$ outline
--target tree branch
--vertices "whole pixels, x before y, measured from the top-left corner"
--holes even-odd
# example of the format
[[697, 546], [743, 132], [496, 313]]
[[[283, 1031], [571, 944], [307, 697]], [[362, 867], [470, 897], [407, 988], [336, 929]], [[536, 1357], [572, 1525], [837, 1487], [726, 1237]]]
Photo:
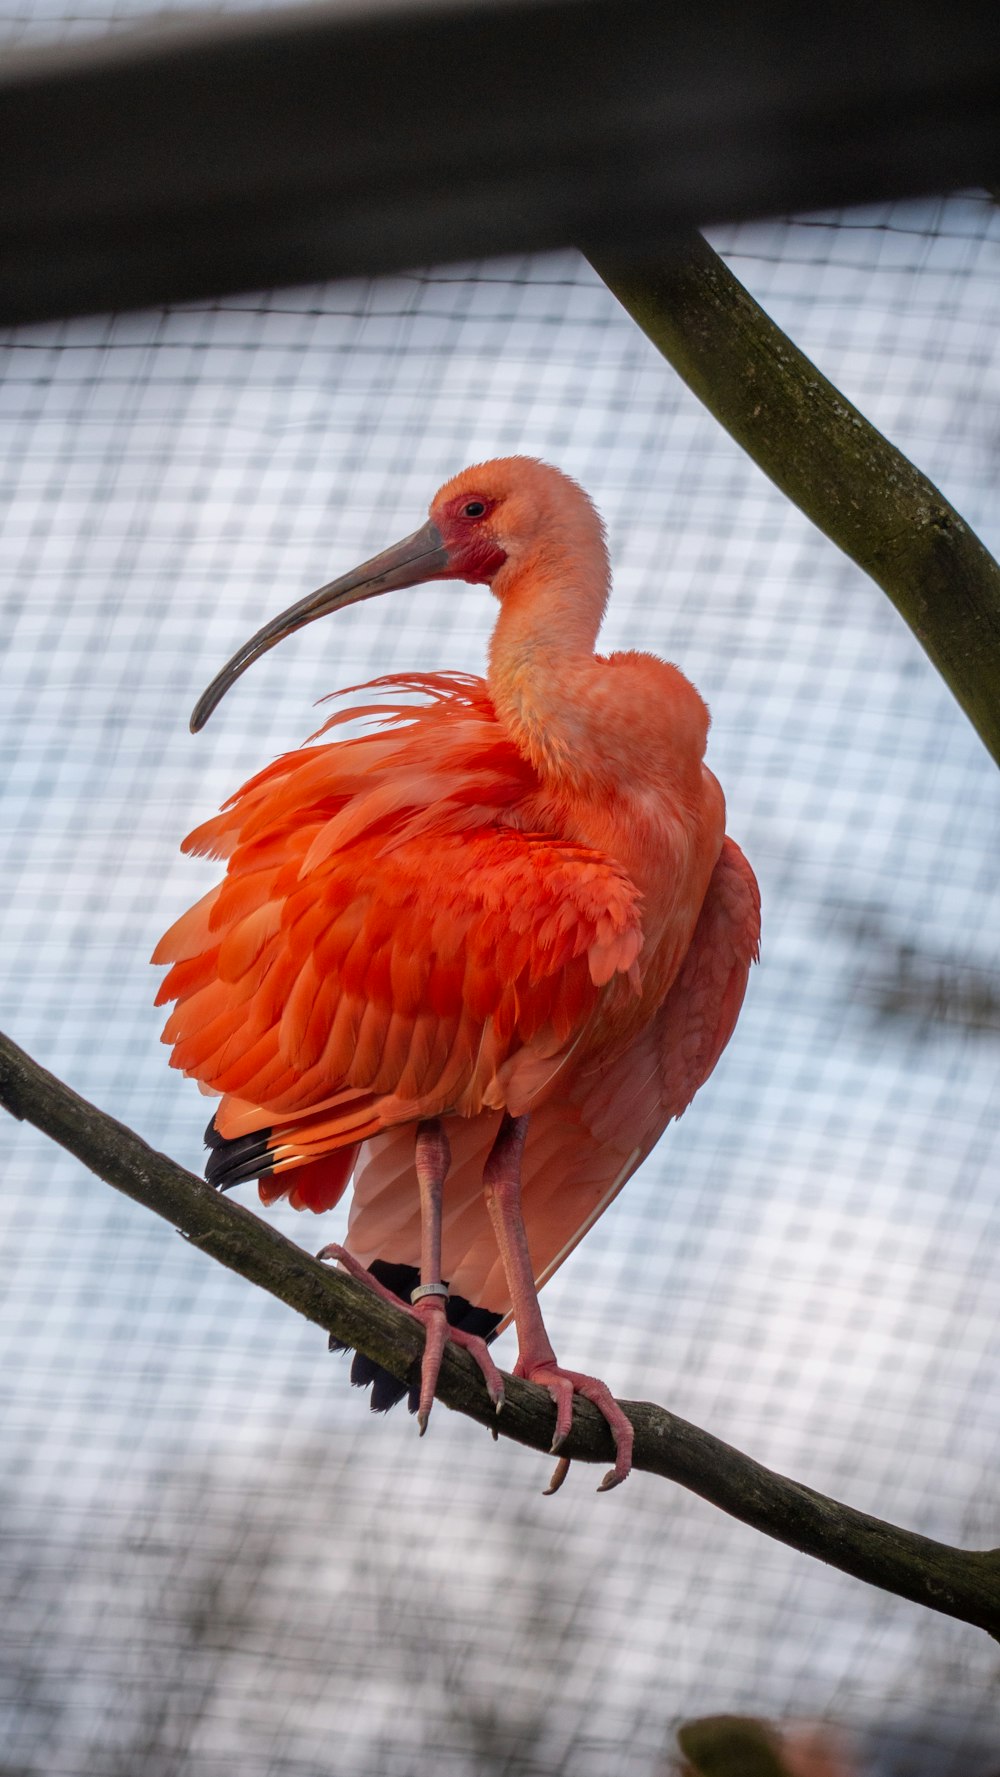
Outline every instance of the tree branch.
[[[176, 1226], [190, 1242], [337, 1337], [366, 1353], [403, 1380], [409, 1378], [422, 1353], [423, 1335], [416, 1323], [346, 1276], [323, 1266], [267, 1223], [221, 1195], [59, 1082], [4, 1036], [0, 1035], [0, 1103], [17, 1118], [27, 1119], [110, 1184]], [[635, 1467], [681, 1484], [752, 1527], [871, 1584], [981, 1628], [1000, 1639], [1000, 1550], [965, 1552], [865, 1515], [769, 1470], [705, 1432], [651, 1403], [623, 1402], [636, 1430]], [[507, 1403], [497, 1419], [475, 1366], [465, 1353], [448, 1346], [442, 1364], [438, 1396], [445, 1404], [534, 1449], [548, 1451], [553, 1431], [554, 1408], [545, 1390], [514, 1378], [506, 1379]], [[578, 1461], [607, 1463], [612, 1454], [609, 1429], [594, 1407], [578, 1399], [564, 1454]]]
[[677, 1731], [678, 1745], [688, 1764], [681, 1777], [791, 1777], [782, 1755], [779, 1737], [762, 1721], [750, 1717], [713, 1716], [684, 1723]]
[[692, 231], [656, 260], [626, 261], [605, 253], [589, 254], [592, 265], [616, 297], [696, 395], [781, 490], [887, 593], [949, 686], [995, 760], [1000, 764], [1000, 567], [940, 491], [848, 402], [756, 303], [702, 236]]

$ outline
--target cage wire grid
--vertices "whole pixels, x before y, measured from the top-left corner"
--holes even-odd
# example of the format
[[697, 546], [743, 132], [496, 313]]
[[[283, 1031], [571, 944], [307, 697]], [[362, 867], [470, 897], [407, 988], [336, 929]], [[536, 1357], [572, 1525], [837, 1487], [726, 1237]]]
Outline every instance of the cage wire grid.
[[[809, 1484], [930, 1535], [984, 1546], [1000, 1541], [998, 1417], [997, 778], [980, 743], [889, 603], [771, 487], [665, 366], [582, 260], [569, 252], [35, 327], [3, 336], [0, 400], [3, 602], [3, 1026], [48, 1068], [197, 1170], [204, 1101], [165, 1065], [147, 958], [159, 934], [213, 879], [212, 867], [179, 858], [178, 840], [262, 763], [315, 729], [317, 696], [393, 670], [482, 666], [494, 609], [484, 589], [435, 586], [363, 606], [289, 641], [254, 667], [197, 740], [186, 732], [189, 707], [224, 659], [267, 616], [416, 524], [435, 486], [463, 463], [517, 450], [554, 460], [588, 487], [608, 521], [616, 583], [604, 645], [652, 648], [682, 665], [714, 712], [709, 758], [763, 890], [765, 943], [737, 1034], [714, 1079], [545, 1293], [545, 1310], [563, 1360], [605, 1375], [619, 1395], [653, 1398]], [[678, 1721], [717, 1709], [841, 1723], [875, 1777], [998, 1777], [997, 1653], [974, 1631], [864, 1588], [760, 1537], [650, 1476], [600, 1500], [587, 1469], [545, 1501], [546, 1462], [439, 1410], [423, 1443], [403, 1411], [375, 1421], [314, 1328], [207, 1261], [26, 1128], [6, 1127], [6, 1174], [0, 1648], [0, 1772], [284, 1774], [502, 1771], [647, 1774], [666, 1771]], [[732, 268], [828, 376], [937, 483], [997, 552], [1000, 211], [973, 196], [713, 232]], [[278, 1209], [278, 1224], [313, 1250], [340, 1227]]]

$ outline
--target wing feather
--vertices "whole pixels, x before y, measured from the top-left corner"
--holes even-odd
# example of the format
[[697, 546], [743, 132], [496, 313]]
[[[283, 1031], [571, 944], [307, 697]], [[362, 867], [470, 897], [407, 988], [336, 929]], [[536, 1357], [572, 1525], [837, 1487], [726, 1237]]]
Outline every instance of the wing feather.
[[535, 1095], [524, 1165], [524, 1207], [537, 1282], [550, 1277], [714, 1068], [734, 1028], [759, 940], [759, 898], [752, 872], [732, 840], [723, 844], [685, 959], [656, 1016], [616, 1059], [563, 1066], [598, 1007], [605, 983], [634, 969], [642, 941], [638, 893], [623, 872], [599, 853], [517, 829], [517, 810], [535, 791], [531, 773], [500, 735], [481, 682], [434, 677], [431, 706], [391, 712], [392, 731], [300, 750], [266, 768], [185, 846], [229, 859], [228, 876], [165, 934], [155, 960], [172, 964], [159, 998], [176, 1000], [166, 1031], [177, 1064], [225, 1096], [215, 1119], [222, 1145], [261, 1135], [261, 1192], [267, 1202], [287, 1191], [296, 1207], [327, 1209], [346, 1189], [360, 1149], [348, 1241], [363, 1262], [418, 1263], [420, 1228], [410, 1123], [442, 1110], [460, 1109], [448, 1125], [453, 1153], [444, 1206], [444, 1275], [470, 1301], [505, 1317], [511, 1305], [480, 1185], [503, 1103]]
[[[632, 968], [642, 943], [638, 891], [620, 866], [592, 849], [520, 829], [518, 809], [537, 792], [537, 778], [500, 731], [482, 682], [434, 675], [431, 704], [389, 712], [393, 731], [304, 748], [267, 767], [185, 842], [185, 849], [229, 858], [226, 879], [171, 928], [156, 950], [156, 960], [172, 964], [160, 997], [176, 1001], [165, 1031], [176, 1064], [210, 1089], [239, 1098], [241, 1129], [276, 1127], [293, 1118], [303, 1163], [315, 1163], [318, 1141], [332, 1148], [392, 1123], [455, 1109], [472, 1116], [513, 1089], [519, 1105], [545, 1090], [592, 1015], [606, 982]], [[304, 1112], [321, 1107], [322, 1125], [310, 1131]]]
[[[715, 1066], [736, 1024], [749, 972], [759, 948], [759, 895], [752, 871], [736, 845], [727, 838], [715, 868], [685, 961], [657, 1016], [613, 1063], [591, 1062], [532, 1114], [522, 1168], [522, 1201], [536, 1281], [539, 1287], [554, 1273], [652, 1149], [668, 1123], [681, 1114]], [[449, 1123], [453, 1157], [445, 1192], [443, 1231], [443, 1273], [454, 1290], [506, 1320], [511, 1303], [482, 1194], [482, 1171], [499, 1124], [499, 1116], [485, 1113], [464, 1125]], [[411, 1131], [391, 1128], [365, 1145], [356, 1179], [347, 1244], [366, 1263], [377, 1257], [411, 1265], [419, 1262], [419, 1229]]]

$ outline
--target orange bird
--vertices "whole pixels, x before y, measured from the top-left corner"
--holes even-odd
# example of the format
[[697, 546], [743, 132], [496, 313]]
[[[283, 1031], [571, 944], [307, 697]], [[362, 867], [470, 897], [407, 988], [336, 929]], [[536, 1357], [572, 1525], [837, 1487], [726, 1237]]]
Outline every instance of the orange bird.
[[[416, 1405], [424, 1431], [447, 1339], [472, 1352], [499, 1412], [504, 1388], [485, 1341], [513, 1317], [520, 1347], [515, 1373], [546, 1386], [556, 1401], [555, 1452], [569, 1431], [574, 1393], [593, 1401], [612, 1428], [617, 1458], [601, 1488], [624, 1481], [632, 1461], [632, 1426], [603, 1382], [559, 1366], [539, 1309], [538, 1293], [711, 1073], [735, 1026], [759, 940], [759, 896], [752, 870], [724, 829], [724, 795], [703, 762], [709, 719], [704, 701], [677, 668], [645, 653], [594, 654], [611, 578], [602, 523], [584, 491], [552, 466], [514, 456], [465, 469], [437, 492], [421, 529], [268, 622], [217, 675], [191, 717], [197, 732], [235, 679], [268, 648], [318, 617], [380, 594], [440, 579], [488, 584], [499, 605], [486, 678], [444, 672], [383, 679], [366, 688], [395, 699], [334, 714], [313, 741], [357, 714], [380, 717], [374, 732], [307, 745], [268, 764], [184, 842], [184, 851], [228, 860], [225, 877], [160, 940], [153, 961], [171, 965], [156, 1002], [177, 1002], [164, 1031], [174, 1065], [222, 1098], [208, 1131], [208, 1177], [223, 1188], [256, 1178], [261, 1198], [324, 1212], [355, 1182], [346, 1243], [322, 1251], [422, 1322], [427, 1336]], [[352, 1374], [384, 1409], [407, 1390], [358, 1354]]]

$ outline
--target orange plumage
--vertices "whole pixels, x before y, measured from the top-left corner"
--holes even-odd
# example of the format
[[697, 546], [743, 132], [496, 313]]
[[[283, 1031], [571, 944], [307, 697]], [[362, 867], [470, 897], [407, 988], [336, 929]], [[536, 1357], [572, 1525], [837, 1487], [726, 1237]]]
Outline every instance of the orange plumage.
[[[436, 495], [427, 527], [266, 626], [224, 672], [200, 705], [207, 714], [233, 677], [284, 633], [328, 609], [429, 577], [485, 580], [501, 604], [486, 679], [441, 673], [374, 682], [377, 703], [337, 712], [309, 745], [266, 766], [185, 842], [185, 850], [228, 860], [224, 880], [169, 929], [153, 959], [171, 965], [157, 999], [177, 1002], [164, 1031], [175, 1065], [220, 1095], [210, 1168], [223, 1183], [256, 1176], [265, 1203], [286, 1192], [295, 1206], [326, 1210], [342, 1196], [358, 1161], [344, 1263], [411, 1268], [430, 1289], [420, 1317], [431, 1322], [441, 1281], [494, 1324], [513, 1314], [521, 1337], [521, 1368], [565, 1395], [532, 1298], [710, 1073], [736, 1022], [760, 927], [753, 872], [724, 832], [724, 799], [702, 760], [709, 718], [700, 697], [676, 669], [648, 655], [595, 656], [593, 648], [609, 586], [601, 524], [581, 489], [550, 467], [514, 457], [465, 471]], [[447, 1134], [427, 1202], [414, 1175], [413, 1129]], [[341, 739], [334, 730], [355, 714], [378, 715], [376, 731]], [[518, 1258], [519, 1224], [531, 1255]]]

